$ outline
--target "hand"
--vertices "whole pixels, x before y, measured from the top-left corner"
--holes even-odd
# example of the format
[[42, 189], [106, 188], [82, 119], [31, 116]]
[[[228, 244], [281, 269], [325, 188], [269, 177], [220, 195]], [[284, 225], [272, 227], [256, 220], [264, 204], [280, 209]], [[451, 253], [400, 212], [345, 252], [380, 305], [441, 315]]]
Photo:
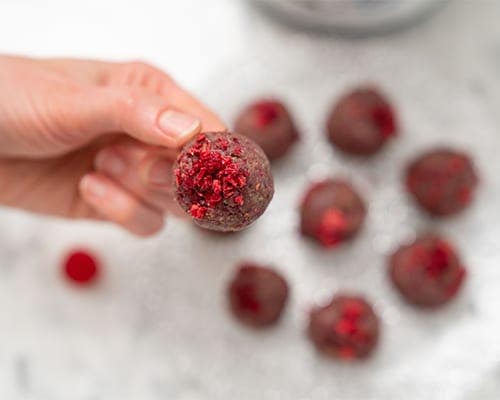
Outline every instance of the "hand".
[[154, 67], [141, 63], [116, 63], [76, 60], [38, 60], [14, 57], [0, 56], [0, 204], [21, 208], [35, 212], [74, 218], [104, 219], [117, 223], [137, 235], [151, 235], [162, 228], [165, 213], [174, 210], [170, 169], [179, 147], [200, 131], [224, 130], [225, 126], [218, 117], [180, 87], [168, 76]]

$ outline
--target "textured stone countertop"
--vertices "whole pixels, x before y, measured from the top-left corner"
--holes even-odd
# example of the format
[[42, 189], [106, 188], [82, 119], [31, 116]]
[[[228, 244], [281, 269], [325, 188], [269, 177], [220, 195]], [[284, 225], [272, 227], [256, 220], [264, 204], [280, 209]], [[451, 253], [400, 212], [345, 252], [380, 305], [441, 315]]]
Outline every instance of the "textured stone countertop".
[[[161, 235], [147, 240], [138, 240], [112, 226], [61, 221], [0, 209], [0, 399], [5, 400], [252, 399], [267, 400], [491, 400], [500, 398], [500, 256], [499, 252], [500, 224], [500, 1], [453, 1], [426, 23], [395, 35], [361, 40], [309, 35], [277, 24], [236, 0], [131, 1], [4, 0], [0, 2], [0, 52], [47, 56], [141, 59], [157, 64], [219, 111], [229, 122], [239, 106], [256, 94], [272, 92], [284, 96], [296, 112], [304, 139], [294, 153], [276, 168], [277, 194], [265, 216], [246, 232], [230, 237], [204, 233], [185, 223], [170, 219]], [[453, 305], [434, 313], [417, 312], [401, 302], [385, 278], [385, 258], [398, 241], [430, 227], [438, 227], [460, 247], [470, 272], [466, 289]], [[397, 101], [405, 128], [401, 140], [373, 162], [356, 162], [334, 154], [323, 139], [322, 119], [331, 100], [347, 85], [366, 80], [378, 81]], [[407, 159], [419, 149], [444, 142], [467, 148], [475, 158], [482, 177], [482, 187], [473, 208], [461, 217], [438, 224], [425, 218], [407, 202], [399, 187], [400, 171]], [[383, 320], [383, 339], [375, 357], [366, 363], [345, 366], [317, 357], [304, 335], [305, 314], [312, 303], [325, 300], [335, 289], [360, 291], [372, 299]], [[337, 170], [355, 179], [370, 201], [370, 215], [365, 231], [353, 246], [327, 254], [302, 241], [297, 233], [296, 205], [308, 180]], [[225, 310], [225, 285], [237, 260], [251, 257], [277, 266], [290, 280], [293, 293], [285, 318], [274, 330], [256, 333], [238, 326]], [[91, 247], [102, 257], [106, 271], [100, 283], [89, 291], [72, 288], [60, 277], [59, 263], [64, 251], [76, 245]]]

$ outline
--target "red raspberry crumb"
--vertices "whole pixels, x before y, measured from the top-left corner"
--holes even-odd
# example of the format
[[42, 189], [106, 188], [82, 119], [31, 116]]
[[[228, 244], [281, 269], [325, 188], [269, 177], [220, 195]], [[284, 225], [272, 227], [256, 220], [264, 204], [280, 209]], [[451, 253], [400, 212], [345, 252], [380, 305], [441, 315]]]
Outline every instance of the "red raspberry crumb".
[[83, 250], [77, 250], [79, 251], [74, 251], [69, 254], [64, 261], [63, 267], [66, 278], [76, 284], [81, 285], [87, 285], [95, 281], [99, 273], [99, 263], [96, 257], [90, 252]]
[[379, 320], [369, 303], [361, 297], [341, 295], [337, 295], [325, 306], [317, 308], [310, 313], [309, 336], [318, 350], [329, 357], [347, 360], [367, 357], [373, 350], [377, 344], [379, 333]]
[[237, 305], [240, 309], [250, 313], [258, 313], [261, 308], [261, 304], [257, 298], [255, 287], [255, 285], [248, 283], [244, 283], [240, 285], [235, 287], [234, 290], [235, 297], [237, 298]]
[[373, 109], [372, 114], [373, 119], [376, 125], [378, 126], [381, 136], [386, 139], [392, 136], [395, 136], [397, 132], [396, 128], [396, 124], [393, 111], [388, 105], [383, 105], [377, 107]]
[[[241, 193], [247, 182], [248, 173], [233, 161], [232, 155], [223, 154], [222, 149], [228, 149], [228, 142], [226, 138], [220, 137], [215, 141], [215, 145], [202, 133], [197, 139], [195, 143], [189, 150], [189, 155], [194, 159], [189, 168], [177, 168], [175, 172], [177, 184], [189, 192], [188, 196], [191, 200], [192, 204], [189, 210], [190, 215], [197, 219], [203, 218], [208, 209], [213, 209], [224, 200], [233, 202], [239, 206], [243, 205], [244, 199]], [[236, 147], [234, 152], [238, 153], [242, 150]]]
[[390, 260], [390, 276], [395, 286], [406, 300], [421, 307], [435, 307], [446, 303], [453, 298], [461, 287], [467, 271], [461, 264], [453, 247], [445, 240], [437, 236], [427, 235], [417, 238], [412, 244], [400, 247], [392, 256]]
[[261, 101], [254, 104], [253, 108], [255, 125], [259, 128], [264, 128], [270, 124], [278, 118], [280, 109], [280, 105], [275, 101]]
[[349, 232], [348, 222], [344, 214], [339, 209], [331, 208], [324, 213], [318, 228], [317, 237], [323, 246], [328, 247], [332, 247], [342, 242]]

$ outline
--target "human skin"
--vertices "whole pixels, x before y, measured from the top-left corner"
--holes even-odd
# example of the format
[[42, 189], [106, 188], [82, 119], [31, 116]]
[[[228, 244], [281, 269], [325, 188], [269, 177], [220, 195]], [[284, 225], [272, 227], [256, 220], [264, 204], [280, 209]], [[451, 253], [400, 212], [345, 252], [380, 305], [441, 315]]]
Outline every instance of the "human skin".
[[58, 59], [33, 59], [0, 55], [0, 205], [67, 218], [105, 220], [113, 222], [138, 235], [147, 236], [158, 232], [163, 226], [166, 214], [175, 213], [170, 168], [179, 150], [191, 137], [202, 131], [221, 131], [227, 128], [216, 115], [178, 85], [166, 74], [157, 68], [141, 62], [116, 63], [86, 60]]

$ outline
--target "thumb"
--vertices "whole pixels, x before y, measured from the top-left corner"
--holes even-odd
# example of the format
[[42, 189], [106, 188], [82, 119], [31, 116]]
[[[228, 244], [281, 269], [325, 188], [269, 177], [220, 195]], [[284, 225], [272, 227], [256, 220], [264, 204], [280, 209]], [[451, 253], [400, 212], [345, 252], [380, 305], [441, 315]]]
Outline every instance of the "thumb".
[[201, 130], [201, 122], [199, 118], [178, 109], [164, 97], [141, 88], [133, 87], [102, 87], [92, 89], [88, 101], [84, 107], [78, 114], [79, 124], [92, 129], [96, 135], [107, 132], [112, 133], [124, 133], [142, 142], [169, 148], [178, 148], [184, 144]]

